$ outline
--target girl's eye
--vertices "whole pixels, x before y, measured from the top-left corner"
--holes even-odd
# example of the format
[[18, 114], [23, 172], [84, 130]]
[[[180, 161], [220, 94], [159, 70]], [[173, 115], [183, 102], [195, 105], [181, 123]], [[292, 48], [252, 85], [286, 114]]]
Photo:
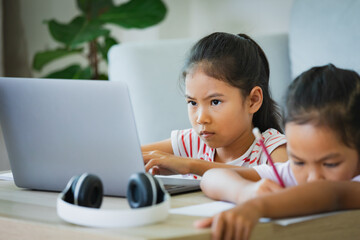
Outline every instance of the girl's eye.
[[340, 163], [339, 162], [331, 163], [325, 163], [327, 162], [323, 163], [324, 166], [329, 168], [333, 168], [338, 166]]
[[304, 162], [300, 161], [293, 161], [294, 163], [294, 165], [299, 166], [303, 166], [304, 164]]
[[193, 106], [196, 106], [197, 105], [195, 101], [189, 100], [188, 103], [189, 104]]
[[219, 100], [215, 99], [211, 101], [211, 104], [216, 106], [217, 105], [218, 105], [222, 102]]

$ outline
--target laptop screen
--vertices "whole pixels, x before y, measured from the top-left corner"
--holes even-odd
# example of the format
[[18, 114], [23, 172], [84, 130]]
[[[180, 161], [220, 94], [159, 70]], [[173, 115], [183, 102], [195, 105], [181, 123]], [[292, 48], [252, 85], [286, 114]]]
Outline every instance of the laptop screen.
[[104, 191], [106, 195], [125, 196], [128, 179], [132, 173], [144, 171], [144, 166], [128, 90], [126, 84], [122, 82], [118, 82], [87, 80], [66, 80], [23, 78], [0, 78], [0, 121], [15, 183], [19, 187], [43, 190], [61, 191], [72, 176], [87, 172], [98, 175], [104, 183]]

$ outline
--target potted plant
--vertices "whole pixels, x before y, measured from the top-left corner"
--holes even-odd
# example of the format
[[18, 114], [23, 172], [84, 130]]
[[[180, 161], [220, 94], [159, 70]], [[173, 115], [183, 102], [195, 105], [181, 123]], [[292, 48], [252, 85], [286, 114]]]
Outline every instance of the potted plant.
[[137, 28], [142, 29], [159, 23], [164, 19], [167, 11], [166, 7], [161, 0], [131, 0], [125, 3], [119, 5], [115, 5], [112, 0], [76, 0], [77, 6], [81, 13], [76, 16], [68, 23], [60, 23], [54, 19], [46, 21], [51, 37], [61, 45], [55, 49], [41, 51], [36, 53], [33, 60], [33, 69], [40, 71], [48, 64], [63, 57], [76, 54], [84, 55], [87, 58], [88, 66], [83, 67], [78, 63], [71, 64], [62, 69], [55, 71], [43, 77], [47, 78], [84, 79], [95, 79], [104, 80], [108, 79], [107, 74], [99, 72], [99, 64], [102, 60], [107, 62], [107, 54], [110, 47], [119, 42], [111, 35], [110, 30], [106, 28], [106, 24], [111, 24], [125, 28]]

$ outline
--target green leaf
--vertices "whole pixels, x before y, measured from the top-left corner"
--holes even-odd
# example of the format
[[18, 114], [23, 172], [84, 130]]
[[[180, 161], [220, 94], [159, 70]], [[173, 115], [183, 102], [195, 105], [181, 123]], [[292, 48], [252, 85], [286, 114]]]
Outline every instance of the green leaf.
[[75, 64], [58, 71], [56, 71], [46, 76], [45, 77], [45, 78], [64, 79], [91, 79], [91, 71], [90, 67], [85, 67], [87, 68], [82, 69], [80, 65], [76, 64]]
[[79, 72], [78, 73], [78, 74], [74, 76], [74, 79], [84, 79], [88, 80], [92, 79], [92, 72], [90, 67], [87, 67], [83, 69]]
[[117, 40], [111, 37], [107, 36], [104, 40], [104, 44], [98, 44], [98, 50], [103, 58], [104, 59], [105, 59], [107, 63], [108, 59], [107, 61], [107, 55], [109, 50], [113, 45], [118, 44]]
[[55, 60], [72, 54], [81, 53], [83, 49], [82, 48], [76, 49], [71, 50], [62, 48], [57, 48], [59, 49], [51, 50], [46, 50], [41, 52], [37, 52], [34, 57], [33, 62], [33, 67], [34, 69], [39, 71], [47, 64]]
[[106, 74], [100, 74], [97, 80], [108, 80], [108, 75]]
[[114, 6], [112, 0], [77, 0], [77, 5], [78, 7], [84, 14], [88, 19], [94, 19], [98, 17], [101, 14], [107, 11]]
[[59, 23], [55, 20], [50, 20], [48, 23], [49, 30], [53, 38], [59, 42], [60, 42], [71, 48], [74, 48], [79, 45], [83, 43], [91, 41], [95, 39], [100, 36], [107, 36], [110, 31], [106, 29], [102, 28], [100, 21], [87, 21], [83, 16], [79, 16], [75, 18], [68, 24], [63, 24]]
[[114, 7], [98, 17], [103, 22], [108, 23], [112, 23], [121, 26], [125, 28], [145, 28], [156, 24], [160, 22], [164, 19], [167, 10], [165, 4], [160, 0], [130, 0], [130, 1], [117, 7]]

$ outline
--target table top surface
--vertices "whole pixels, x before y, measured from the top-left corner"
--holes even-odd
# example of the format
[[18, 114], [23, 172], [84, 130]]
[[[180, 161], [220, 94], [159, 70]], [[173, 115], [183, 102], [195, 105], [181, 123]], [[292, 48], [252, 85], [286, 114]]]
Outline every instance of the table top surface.
[[[15, 186], [13, 181], [0, 181], [0, 233], [8, 239], [27, 239], [86, 239], [137, 239], [210, 239], [210, 229], [197, 229], [193, 227], [193, 221], [203, 218], [198, 216], [190, 216], [175, 214], [170, 214], [166, 221], [159, 223], [145, 226], [130, 228], [90, 228], [73, 225], [65, 222], [59, 218], [56, 212], [56, 200], [59, 193], [28, 190], [22, 189]], [[339, 213], [329, 216], [299, 223], [285, 227], [272, 222], [257, 224], [253, 232], [251, 239], [262, 239], [266, 238], [287, 239], [291, 236], [291, 239], [327, 239], [352, 239], [360, 234], [358, 224], [360, 217], [360, 210]], [[171, 197], [171, 208], [175, 208], [213, 202], [201, 192], [194, 192]], [[124, 198], [104, 197], [102, 209], [129, 209], [127, 202]]]

